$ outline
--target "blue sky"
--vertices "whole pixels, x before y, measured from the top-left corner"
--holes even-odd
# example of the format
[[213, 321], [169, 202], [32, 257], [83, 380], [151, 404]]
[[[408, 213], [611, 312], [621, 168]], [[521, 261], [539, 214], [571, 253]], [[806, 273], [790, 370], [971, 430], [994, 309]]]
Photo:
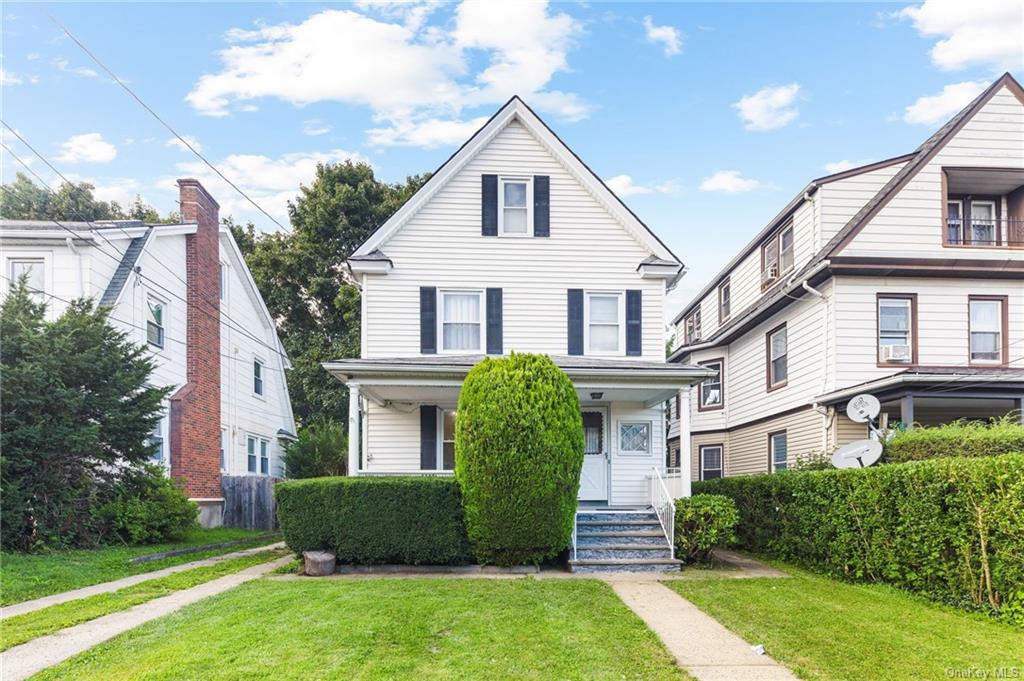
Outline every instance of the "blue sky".
[[[197, 141], [202, 153], [281, 221], [299, 182], [309, 181], [316, 160], [367, 159], [386, 181], [433, 169], [512, 93], [522, 95], [558, 133], [683, 258], [690, 270], [672, 301], [680, 306], [810, 180], [838, 169], [909, 152], [1002, 71], [1020, 72], [1024, 32], [1019, 1], [941, 2], [914, 3], [691, 4], [362, 2], [354, 4], [5, 4], [3, 19], [3, 117], [68, 176], [95, 183], [101, 196], [127, 202], [137, 193], [164, 213], [175, 208], [175, 177], [194, 175], [204, 180], [227, 212], [267, 230], [277, 227], [219, 181], [118, 87], [45, 16], [48, 9], [181, 133]], [[5, 153], [1, 179], [9, 182], [18, 167]], [[3, 140], [25, 159], [32, 155], [7, 134]], [[32, 167], [51, 180], [37, 159]]]

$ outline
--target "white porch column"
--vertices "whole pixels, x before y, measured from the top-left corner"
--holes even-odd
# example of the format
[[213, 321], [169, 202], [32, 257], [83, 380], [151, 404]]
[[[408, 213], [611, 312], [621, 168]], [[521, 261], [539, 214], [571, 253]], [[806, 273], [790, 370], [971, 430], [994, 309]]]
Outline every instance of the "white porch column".
[[693, 388], [689, 387], [680, 391], [679, 420], [680, 458], [681, 484], [682, 496], [687, 497], [691, 496], [692, 463], [691, 450], [691, 437], [690, 433], [691, 421], [690, 401]]
[[361, 437], [360, 416], [360, 384], [348, 382], [349, 394], [348, 444], [348, 475], [353, 476], [358, 475], [359, 467]]

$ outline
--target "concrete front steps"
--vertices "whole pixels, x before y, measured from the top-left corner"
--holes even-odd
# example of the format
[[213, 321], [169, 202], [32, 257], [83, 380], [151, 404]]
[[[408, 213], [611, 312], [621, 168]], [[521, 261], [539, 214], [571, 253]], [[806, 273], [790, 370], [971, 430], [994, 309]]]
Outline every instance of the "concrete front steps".
[[671, 557], [672, 553], [656, 514], [650, 511], [582, 510], [576, 513], [576, 557], [570, 556], [570, 570], [575, 573], [616, 572], [654, 572], [679, 571], [681, 563]]

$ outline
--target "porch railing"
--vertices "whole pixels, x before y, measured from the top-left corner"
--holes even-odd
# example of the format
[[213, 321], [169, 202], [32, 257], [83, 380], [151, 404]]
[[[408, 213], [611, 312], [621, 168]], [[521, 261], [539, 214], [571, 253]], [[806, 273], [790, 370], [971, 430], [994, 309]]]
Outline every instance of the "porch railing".
[[657, 516], [670, 549], [670, 557], [674, 559], [674, 532], [676, 508], [674, 498], [669, 492], [661, 473], [657, 467], [652, 467], [650, 478], [650, 504]]

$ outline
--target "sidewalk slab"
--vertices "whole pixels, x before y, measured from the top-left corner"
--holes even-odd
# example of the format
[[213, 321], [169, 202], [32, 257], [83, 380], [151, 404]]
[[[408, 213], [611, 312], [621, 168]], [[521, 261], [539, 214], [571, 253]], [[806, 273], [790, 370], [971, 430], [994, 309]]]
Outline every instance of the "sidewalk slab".
[[796, 681], [796, 676], [769, 656], [756, 654], [749, 644], [675, 592], [662, 584], [646, 579], [642, 580], [627, 576], [610, 575], [605, 578], [619, 596], [660, 638], [681, 667], [701, 681], [721, 681], [737, 679], [761, 681]]
[[0, 608], [0, 620], [31, 612], [54, 605], [95, 595], [114, 591], [143, 582], [199, 567], [210, 566], [228, 559], [245, 556], [260, 552], [285, 547], [284, 541], [264, 545], [181, 564], [159, 570], [148, 572], [35, 599], [14, 604]]
[[231, 589], [265, 574], [292, 561], [294, 557], [286, 556], [270, 562], [250, 567], [238, 572], [114, 613], [38, 638], [7, 650], [0, 655], [4, 681], [19, 681], [70, 658], [118, 635], [152, 620], [174, 612], [187, 605]]

